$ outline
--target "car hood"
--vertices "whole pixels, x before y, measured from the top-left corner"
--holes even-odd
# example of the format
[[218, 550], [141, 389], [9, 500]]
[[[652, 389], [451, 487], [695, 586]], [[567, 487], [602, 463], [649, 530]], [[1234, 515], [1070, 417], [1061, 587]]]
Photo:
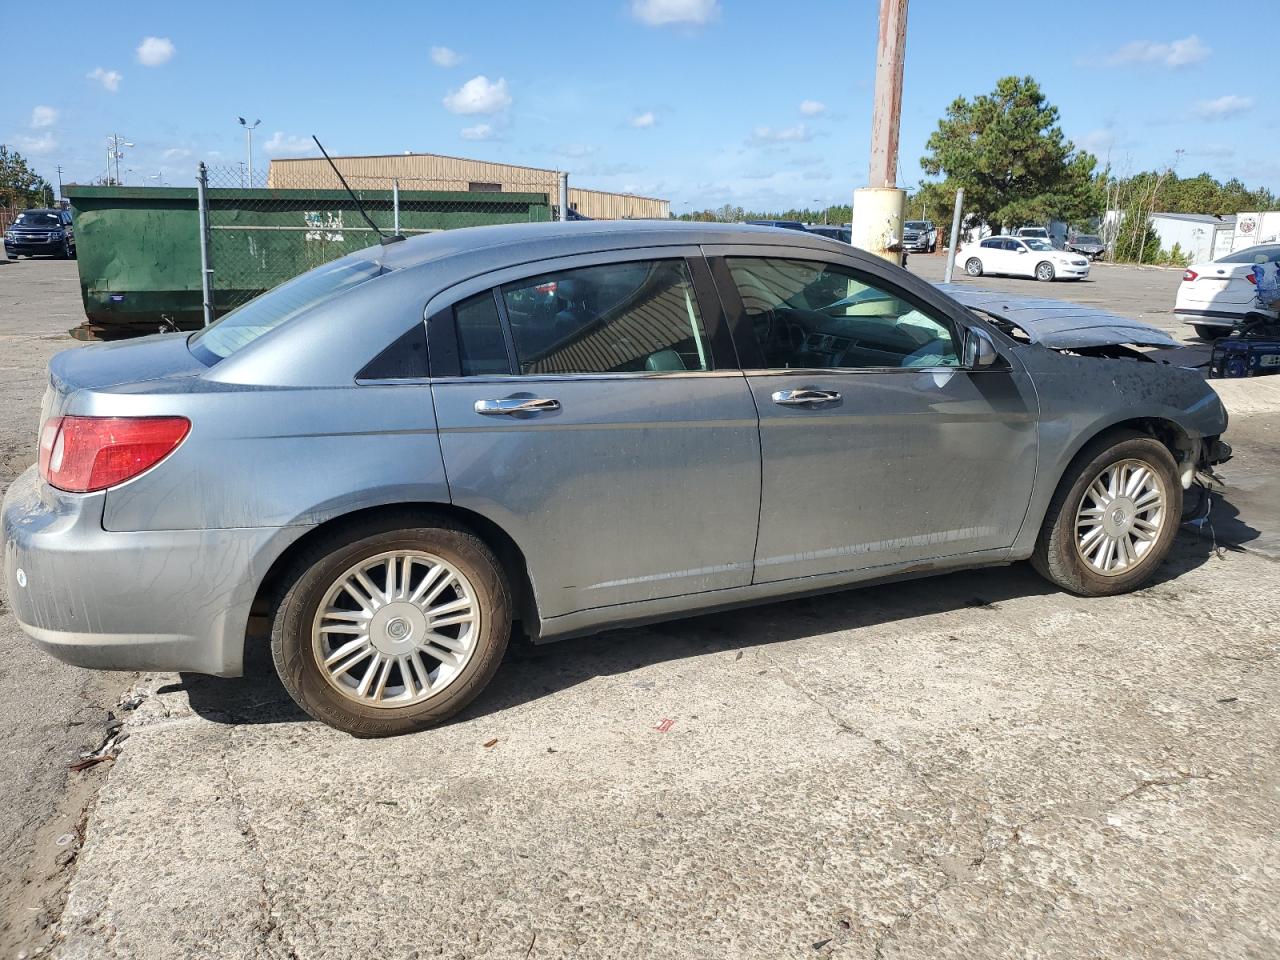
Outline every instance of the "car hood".
[[963, 305], [1007, 321], [1022, 329], [1033, 342], [1051, 349], [1070, 349], [1116, 345], [1129, 345], [1159, 347], [1182, 346], [1172, 336], [1150, 325], [1089, 306], [1045, 298], [1021, 296], [955, 284], [938, 284], [937, 288]]

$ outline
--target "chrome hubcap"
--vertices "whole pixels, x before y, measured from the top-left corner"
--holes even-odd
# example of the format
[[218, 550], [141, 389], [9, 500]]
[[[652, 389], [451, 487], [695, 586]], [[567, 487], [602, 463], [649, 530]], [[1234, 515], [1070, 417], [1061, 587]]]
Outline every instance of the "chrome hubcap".
[[1104, 468], [1094, 479], [1083, 495], [1076, 514], [1076, 545], [1079, 556], [1092, 571], [1105, 576], [1115, 576], [1129, 572], [1144, 559], [1158, 540], [1167, 522], [1167, 497], [1163, 479], [1144, 462], [1137, 460], [1125, 460]]
[[480, 626], [480, 610], [472, 585], [460, 571], [440, 558], [422, 551], [392, 551], [359, 562], [337, 578], [320, 603], [312, 628], [312, 651], [328, 683], [343, 696], [365, 706], [398, 707], [423, 702], [438, 695], [459, 676], [474, 653]]

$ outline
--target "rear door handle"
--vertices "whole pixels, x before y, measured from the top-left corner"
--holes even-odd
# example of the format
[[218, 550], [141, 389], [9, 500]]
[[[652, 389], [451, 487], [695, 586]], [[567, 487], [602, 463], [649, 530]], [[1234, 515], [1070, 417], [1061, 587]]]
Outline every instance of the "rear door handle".
[[511, 398], [507, 399], [493, 399], [477, 400], [474, 404], [475, 413], [488, 416], [530, 414], [560, 410], [561, 404], [556, 398]]
[[835, 402], [841, 400], [841, 393], [834, 391], [828, 391], [812, 389], [800, 389], [796, 390], [783, 390], [774, 392], [771, 397], [774, 403], [781, 405], [796, 406], [803, 406]]

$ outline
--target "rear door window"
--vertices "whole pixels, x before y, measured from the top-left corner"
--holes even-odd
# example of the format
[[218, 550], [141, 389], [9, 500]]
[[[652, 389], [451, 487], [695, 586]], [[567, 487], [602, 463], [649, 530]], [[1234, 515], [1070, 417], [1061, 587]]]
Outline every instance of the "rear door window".
[[519, 373], [527, 375], [554, 374], [601, 374], [712, 370], [712, 357], [689, 271], [683, 259], [626, 262], [559, 271], [505, 285], [499, 290], [506, 311]]

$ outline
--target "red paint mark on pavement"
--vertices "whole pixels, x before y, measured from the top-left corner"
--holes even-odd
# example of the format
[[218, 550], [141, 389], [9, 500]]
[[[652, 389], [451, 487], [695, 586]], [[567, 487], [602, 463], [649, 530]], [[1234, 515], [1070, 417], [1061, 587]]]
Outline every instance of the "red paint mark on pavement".
[[663, 718], [659, 724], [654, 728], [656, 731], [665, 733], [670, 731], [675, 722], [673, 719], [667, 718]]

